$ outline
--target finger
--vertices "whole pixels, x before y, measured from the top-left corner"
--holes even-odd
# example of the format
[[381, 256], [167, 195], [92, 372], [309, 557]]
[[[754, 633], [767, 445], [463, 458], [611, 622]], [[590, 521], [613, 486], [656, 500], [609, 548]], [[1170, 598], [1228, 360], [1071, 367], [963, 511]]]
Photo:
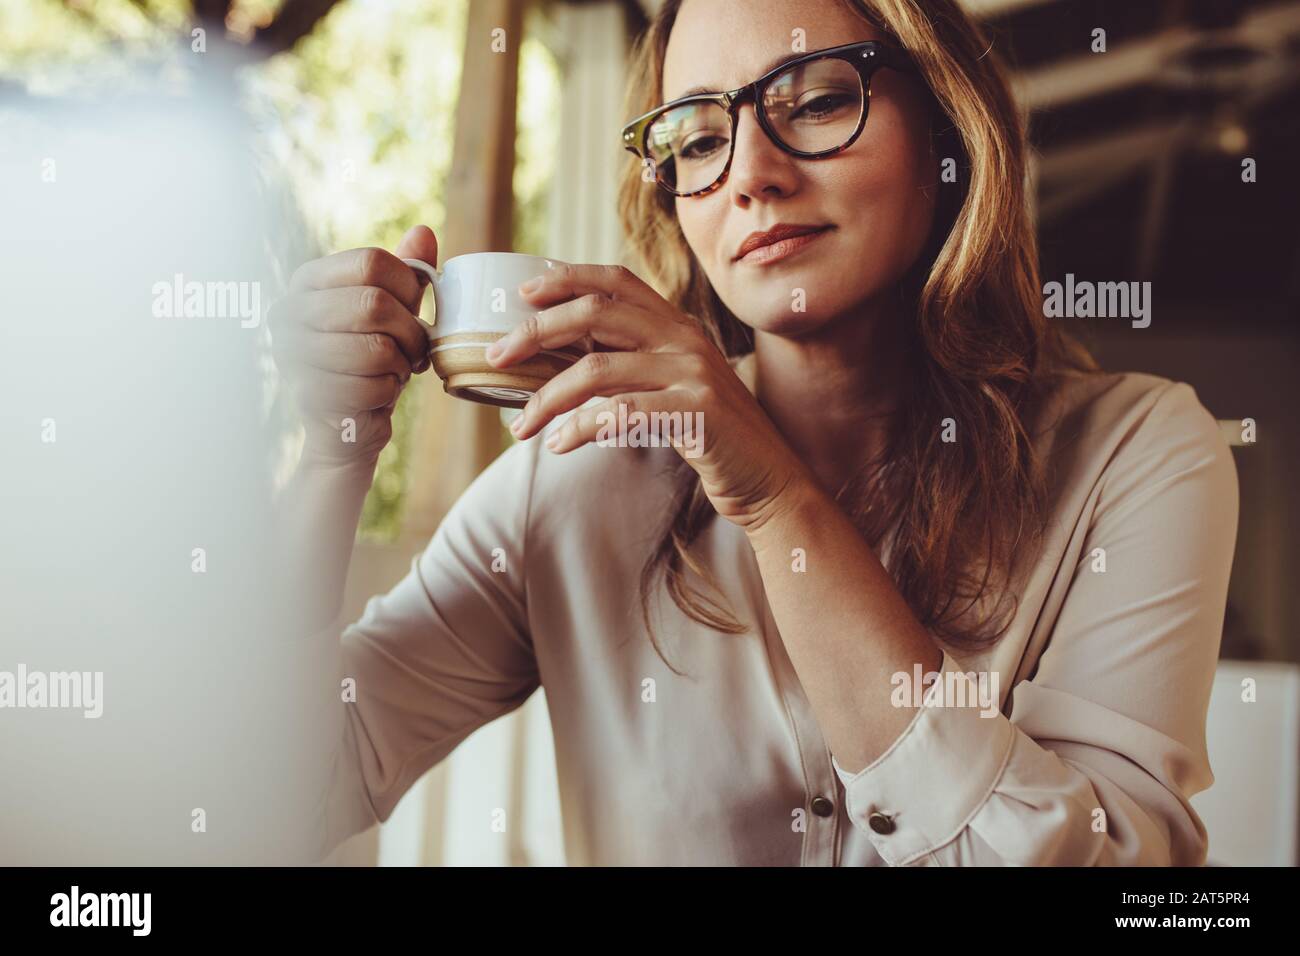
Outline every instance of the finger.
[[599, 293], [652, 310], [665, 301], [651, 287], [624, 266], [562, 263], [541, 273], [540, 286], [520, 295], [532, 306], [542, 308], [588, 293]]
[[295, 292], [365, 286], [377, 287], [387, 291], [400, 302], [414, 304], [422, 290], [414, 270], [394, 255], [380, 248], [369, 247], [343, 251], [305, 263], [296, 270], [290, 281], [290, 289]]
[[[594, 441], [613, 439], [612, 444], [619, 445], [627, 442], [628, 436], [610, 434], [611, 427], [617, 422], [630, 419], [639, 413], [648, 416], [650, 425], [638, 439], [638, 443], [651, 447], [683, 447], [688, 445], [700, 450], [704, 441], [699, 419], [694, 417], [689, 396], [682, 390], [672, 388], [657, 391], [621, 394], [610, 397], [607, 401], [577, 410], [555, 429], [545, 444], [553, 453], [562, 454]], [[676, 416], [676, 424], [661, 428], [654, 427], [656, 413]]]
[[588, 338], [617, 351], [636, 351], [650, 344], [649, 331], [654, 318], [628, 303], [614, 301], [601, 294], [589, 294], [530, 316], [495, 344], [496, 348], [488, 350], [487, 359], [496, 367], [503, 367], [526, 359], [545, 349], [555, 349], [574, 344]]
[[273, 305], [268, 319], [273, 339], [280, 334], [292, 336], [298, 324], [321, 332], [383, 333], [392, 337], [413, 367], [417, 368], [428, 359], [429, 341], [425, 327], [390, 293], [378, 287], [366, 286], [309, 291], [292, 294]]
[[273, 344], [273, 352], [278, 362], [297, 363], [317, 369], [361, 376], [396, 374], [404, 384], [413, 374], [412, 364], [393, 337], [379, 332], [354, 333], [336, 332], [313, 332], [303, 334], [276, 336]]
[[358, 376], [315, 370], [311, 374], [298, 377], [295, 386], [301, 406], [306, 410], [347, 416], [383, 408], [395, 402], [400, 395], [401, 383], [398, 376], [391, 374], [376, 376]]
[[699, 372], [698, 360], [686, 354], [676, 353], [597, 352], [589, 354], [545, 383], [528, 402], [522, 412], [512, 423], [511, 430], [518, 439], [525, 440], [540, 431], [555, 417], [578, 407], [595, 396], [608, 396], [629, 392], [652, 392], [686, 381]]

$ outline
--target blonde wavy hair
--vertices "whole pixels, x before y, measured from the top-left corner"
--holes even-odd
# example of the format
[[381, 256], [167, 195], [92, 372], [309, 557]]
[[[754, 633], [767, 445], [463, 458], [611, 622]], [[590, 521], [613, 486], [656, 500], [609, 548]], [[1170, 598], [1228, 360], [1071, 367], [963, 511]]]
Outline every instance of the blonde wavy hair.
[[[956, 158], [959, 182], [941, 188], [929, 244], [899, 288], [915, 318], [908, 332], [914, 367], [883, 453], [842, 489], [837, 499], [873, 546], [895, 525], [889, 572], [919, 620], [934, 636], [956, 647], [988, 646], [1001, 637], [1015, 612], [1015, 599], [1004, 593], [1016, 554], [1031, 553], [1045, 520], [1046, 478], [1026, 427], [1061, 373], [1100, 371], [1089, 352], [1043, 316], [1035, 238], [1025, 201], [1025, 127], [1002, 68], [981, 28], [952, 0], [838, 0], [911, 55], [929, 90], [936, 156]], [[625, 235], [649, 282], [671, 303], [694, 318], [729, 357], [752, 350], [752, 334], [721, 302], [690, 249], [676, 218], [673, 196], [641, 178], [641, 165], [631, 161], [619, 186], [618, 209]], [[689, 618], [726, 634], [748, 630], [725, 605], [713, 575], [691, 550], [715, 514], [693, 470], [681, 463], [677, 504], [640, 577], [642, 616], [656, 650], [669, 666], [650, 620], [651, 597], [661, 578], [674, 602]], [[623, 115], [638, 117], [661, 102], [664, 53], [682, 0], [666, 0], [634, 46]], [[1004, 609], [968, 623], [965, 613], [991, 592]], [[937, 424], [947, 417], [961, 423], [962, 441], [943, 444]]]

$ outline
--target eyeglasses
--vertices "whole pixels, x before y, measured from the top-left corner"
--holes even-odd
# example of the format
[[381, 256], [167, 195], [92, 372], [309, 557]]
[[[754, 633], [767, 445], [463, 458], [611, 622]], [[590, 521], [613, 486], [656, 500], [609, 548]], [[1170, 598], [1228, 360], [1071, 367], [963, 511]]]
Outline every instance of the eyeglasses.
[[739, 107], [752, 100], [759, 125], [779, 148], [799, 158], [821, 158], [851, 147], [865, 127], [869, 106], [871, 77], [881, 66], [916, 73], [916, 67], [901, 49], [876, 41], [865, 41], [814, 51], [783, 63], [746, 86], [728, 92], [692, 94], [675, 99], [631, 121], [622, 130], [623, 147], [652, 165], [658, 185], [679, 198], [711, 193], [725, 182], [733, 157]]

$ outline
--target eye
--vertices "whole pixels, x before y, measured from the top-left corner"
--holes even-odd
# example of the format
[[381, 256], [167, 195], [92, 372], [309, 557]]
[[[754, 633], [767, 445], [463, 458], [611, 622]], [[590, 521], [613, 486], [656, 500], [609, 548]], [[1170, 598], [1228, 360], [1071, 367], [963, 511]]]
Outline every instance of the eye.
[[722, 137], [712, 134], [704, 134], [695, 138], [679, 148], [678, 153], [679, 158], [687, 160], [699, 160], [709, 157], [725, 146], [726, 140]]
[[790, 119], [799, 119], [803, 118], [816, 120], [823, 119], [837, 114], [849, 108], [857, 108], [857, 97], [853, 94], [840, 92], [838, 93], [824, 93], [814, 97], [797, 107], [791, 114]]

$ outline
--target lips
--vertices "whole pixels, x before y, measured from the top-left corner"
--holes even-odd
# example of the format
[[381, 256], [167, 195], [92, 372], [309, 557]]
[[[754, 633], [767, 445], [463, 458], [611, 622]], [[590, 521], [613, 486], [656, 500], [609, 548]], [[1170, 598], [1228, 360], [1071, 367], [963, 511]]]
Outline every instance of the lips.
[[800, 224], [779, 224], [766, 231], [753, 233], [744, 240], [732, 260], [739, 261], [752, 251], [790, 239], [803, 236], [808, 236], [826, 231], [833, 227], [826, 225]]

